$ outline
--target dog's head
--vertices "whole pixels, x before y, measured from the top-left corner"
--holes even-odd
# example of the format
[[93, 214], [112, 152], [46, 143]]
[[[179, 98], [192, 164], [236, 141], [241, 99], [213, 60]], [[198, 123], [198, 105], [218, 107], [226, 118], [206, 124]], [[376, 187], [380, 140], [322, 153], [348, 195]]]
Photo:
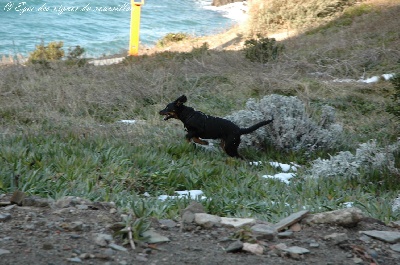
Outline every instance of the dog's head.
[[171, 118], [179, 119], [178, 116], [178, 114], [181, 110], [181, 106], [187, 101], [187, 97], [184, 95], [183, 95], [179, 97], [179, 98], [172, 102], [166, 105], [165, 109], [164, 109], [159, 112], [160, 115], [165, 115], [164, 120], [167, 120]]

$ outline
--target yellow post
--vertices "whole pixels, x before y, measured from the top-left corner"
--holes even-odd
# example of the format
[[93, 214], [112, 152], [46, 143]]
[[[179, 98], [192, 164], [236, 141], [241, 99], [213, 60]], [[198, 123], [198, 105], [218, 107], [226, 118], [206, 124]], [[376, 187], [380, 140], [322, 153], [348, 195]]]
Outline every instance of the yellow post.
[[130, 35], [130, 39], [128, 55], [133, 56], [138, 56], [139, 42], [140, 19], [141, 8], [141, 4], [142, 6], [144, 4], [144, 0], [136, 1], [138, 0], [131, 0], [131, 16]]

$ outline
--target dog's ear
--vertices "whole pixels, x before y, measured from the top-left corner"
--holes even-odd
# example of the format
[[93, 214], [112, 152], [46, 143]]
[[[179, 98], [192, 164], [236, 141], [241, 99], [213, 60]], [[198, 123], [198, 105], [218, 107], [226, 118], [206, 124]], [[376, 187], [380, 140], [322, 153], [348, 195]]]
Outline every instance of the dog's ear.
[[177, 106], [183, 105], [186, 101], [187, 103], [187, 97], [184, 95], [180, 96], [177, 100], [176, 98], [175, 103]]

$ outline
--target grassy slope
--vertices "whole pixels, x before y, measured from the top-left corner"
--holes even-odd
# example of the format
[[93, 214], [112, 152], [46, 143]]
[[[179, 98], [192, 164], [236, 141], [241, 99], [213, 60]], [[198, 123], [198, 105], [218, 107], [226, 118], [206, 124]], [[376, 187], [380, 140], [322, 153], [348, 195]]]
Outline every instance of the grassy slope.
[[[371, 75], [400, 71], [398, 16], [400, 9], [398, 1], [368, 1], [359, 9], [349, 10], [331, 22], [308, 30], [302, 34], [282, 41], [286, 47], [285, 54], [279, 61], [262, 65], [247, 61], [241, 51], [194, 50], [190, 53], [167, 52], [150, 53], [119, 65], [98, 67], [91, 66], [73, 67], [58, 63], [45, 67], [40, 65], [7, 67], [0, 70], [0, 188], [6, 192], [18, 188], [32, 193], [56, 198], [65, 195], [77, 195], [100, 200], [113, 200], [128, 207], [140, 198], [146, 203], [148, 214], [173, 218], [188, 201], [160, 202], [155, 199], [145, 199], [141, 194], [146, 191], [154, 196], [184, 189], [202, 189], [210, 199], [204, 203], [211, 213], [240, 216], [255, 215], [262, 219], [275, 220], [305, 206], [314, 211], [339, 208], [342, 202], [354, 201], [373, 216], [387, 221], [396, 217], [386, 200], [396, 197], [396, 191], [381, 190], [377, 185], [363, 185], [339, 179], [325, 180], [304, 180], [300, 177], [287, 186], [277, 181], [261, 179], [261, 175], [276, 171], [266, 163], [258, 168], [229, 158], [219, 150], [212, 152], [190, 146], [183, 140], [184, 130], [179, 122], [163, 122], [157, 113], [165, 104], [185, 92], [189, 96], [189, 105], [208, 113], [221, 116], [243, 108], [248, 98], [276, 93], [299, 96], [307, 105], [327, 103], [337, 108], [339, 119], [348, 133], [345, 150], [352, 150], [357, 144], [376, 137], [383, 145], [395, 141], [399, 127], [383, 109], [393, 88], [388, 81], [369, 85], [354, 83], [331, 83], [332, 78], [359, 78], [362, 74]], [[307, 160], [302, 153], [283, 153], [273, 149], [259, 150], [249, 148], [241, 151], [246, 157], [253, 160], [286, 162], [295, 161], [307, 165]], [[182, 51], [183, 47], [200, 47], [207, 37], [184, 44], [180, 43], [176, 49]], [[119, 119], [138, 119], [146, 122], [132, 126], [116, 123]], [[228, 36], [243, 36], [238, 28]], [[329, 151], [325, 150], [317, 155], [327, 156]], [[368, 177], [377, 178], [372, 172]]]

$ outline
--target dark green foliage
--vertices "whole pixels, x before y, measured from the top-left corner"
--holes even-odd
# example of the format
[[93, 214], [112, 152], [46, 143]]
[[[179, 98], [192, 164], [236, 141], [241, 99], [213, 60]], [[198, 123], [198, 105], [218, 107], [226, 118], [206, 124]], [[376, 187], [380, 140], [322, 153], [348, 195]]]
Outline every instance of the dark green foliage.
[[396, 74], [391, 80], [392, 85], [393, 84], [395, 91], [393, 95], [392, 96], [392, 102], [386, 109], [387, 112], [393, 115], [400, 121], [400, 74]]
[[182, 41], [189, 38], [189, 35], [185, 33], [168, 33], [161, 39], [157, 42], [157, 45], [163, 47], [171, 43], [175, 43], [181, 41]]
[[270, 38], [262, 37], [261, 35], [257, 35], [257, 39], [246, 40], [244, 45], [244, 49], [245, 57], [251, 61], [256, 62], [265, 63], [272, 60], [276, 60], [281, 53], [282, 53], [284, 49], [284, 45], [277, 43], [274, 38]]
[[68, 51], [66, 63], [69, 65], [75, 65], [82, 66], [86, 64], [88, 60], [85, 58], [81, 58], [84, 53], [85, 53], [85, 49], [81, 47], [78, 45], [79, 46], [75, 46], [75, 48], [69, 48]]
[[62, 41], [58, 42], [50, 42], [46, 47], [43, 41], [40, 45], [36, 45], [36, 49], [30, 55], [28, 59], [29, 62], [33, 63], [46, 64], [48, 61], [59, 60], [64, 56], [63, 43]]

